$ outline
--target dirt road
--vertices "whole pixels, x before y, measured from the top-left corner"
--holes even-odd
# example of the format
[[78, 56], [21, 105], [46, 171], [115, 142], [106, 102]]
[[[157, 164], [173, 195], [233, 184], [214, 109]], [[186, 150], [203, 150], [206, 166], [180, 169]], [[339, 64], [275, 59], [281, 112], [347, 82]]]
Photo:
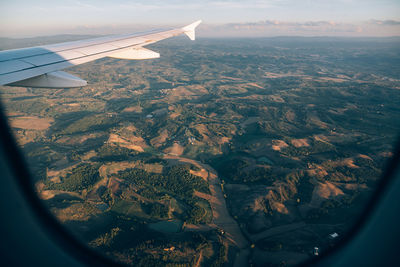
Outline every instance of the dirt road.
[[221, 187], [221, 182], [216, 171], [210, 166], [192, 159], [184, 158], [172, 155], [164, 155], [164, 159], [175, 160], [190, 163], [198, 167], [207, 171], [208, 175], [207, 179], [209, 183], [209, 188], [212, 195], [197, 192], [196, 195], [209, 201], [213, 215], [212, 223], [208, 226], [215, 228], [223, 229], [225, 233], [224, 236], [234, 245], [240, 249], [240, 251], [235, 260], [235, 266], [246, 266], [247, 262], [247, 258], [249, 253], [249, 243], [242, 233], [236, 221], [231, 216], [228, 211], [223, 193]]

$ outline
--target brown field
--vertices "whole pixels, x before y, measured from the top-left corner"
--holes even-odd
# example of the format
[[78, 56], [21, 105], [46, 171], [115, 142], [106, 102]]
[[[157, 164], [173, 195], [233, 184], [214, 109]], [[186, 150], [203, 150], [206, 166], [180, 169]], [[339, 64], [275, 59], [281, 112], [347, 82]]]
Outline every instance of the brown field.
[[173, 146], [165, 149], [164, 152], [168, 154], [179, 156], [183, 154], [184, 149], [185, 148], [181, 146], [181, 145], [176, 142], [174, 142]]
[[42, 138], [43, 136], [42, 132], [40, 132], [36, 130], [28, 130], [18, 129], [14, 128], [14, 133], [17, 139], [18, 144], [22, 146], [28, 143], [33, 142], [39, 138]]
[[82, 198], [80, 194], [73, 192], [64, 191], [58, 190], [44, 190], [39, 193], [39, 197], [44, 200], [48, 200], [56, 196], [56, 195], [63, 194], [71, 196], [71, 197]]
[[227, 79], [231, 80], [240, 81], [244, 79], [235, 77], [224, 76], [220, 76], [221, 79]]
[[160, 134], [160, 135], [150, 140], [150, 144], [155, 147], [158, 147], [164, 144], [167, 139], [169, 135], [167, 130], [165, 128]]
[[202, 135], [204, 143], [205, 142], [207, 142], [211, 139], [208, 137], [212, 135], [207, 128], [206, 125], [202, 124], [198, 124], [193, 127]]
[[315, 80], [317, 80], [323, 82], [331, 81], [334, 82], [344, 82], [349, 80], [347, 79], [340, 78], [326, 77], [321, 77]]
[[208, 225], [202, 224], [203, 225], [186, 224], [186, 222], [183, 226], [183, 231], [209, 231], [214, 229], [214, 228]]
[[222, 144], [229, 143], [231, 139], [231, 138], [226, 137], [223, 137], [219, 138], [218, 144]]
[[175, 119], [177, 117], [181, 115], [180, 113], [176, 112], [172, 113], [171, 112], [170, 117], [171, 119]]
[[393, 152], [385, 151], [387, 152], [383, 152], [379, 153], [380, 156], [385, 157], [392, 157], [393, 156]]
[[171, 92], [168, 94], [168, 98], [175, 99], [175, 101], [178, 97], [178, 99], [183, 98], [190, 96], [193, 96], [201, 94], [207, 94], [208, 92], [209, 91], [202, 86], [198, 85], [191, 85], [189, 86], [179, 86], [169, 91]]
[[64, 209], [54, 209], [52, 210], [56, 217], [62, 222], [69, 221], [69, 220], [82, 221], [87, 221], [91, 217], [94, 215], [101, 213], [101, 211], [95, 208], [88, 204], [82, 203], [76, 203]]
[[292, 139], [291, 142], [291, 144], [297, 148], [306, 146], [307, 148], [309, 145], [308, 140], [306, 139]]
[[256, 83], [248, 83], [247, 85], [255, 87], [256, 87], [261, 89], [264, 88]]
[[196, 191], [194, 191], [194, 195], [201, 198], [206, 200], [209, 201], [212, 199], [212, 195], [207, 194], [202, 192]]
[[289, 73], [279, 73], [265, 72], [265, 77], [268, 78], [281, 78], [285, 77], [300, 76], [304, 76], [304, 75]]
[[90, 150], [92, 151], [89, 151], [82, 156], [81, 159], [84, 160], [90, 160], [91, 158], [96, 156], [97, 154], [94, 150]]
[[279, 95], [270, 95], [269, 98], [270, 100], [278, 103], [283, 103], [286, 101]]
[[358, 168], [360, 167], [354, 164], [354, 160], [350, 158], [348, 158], [343, 160], [339, 163], [339, 164], [343, 166], [346, 166], [350, 168]]
[[[351, 184], [347, 183], [344, 183], [343, 186], [345, 189], [350, 190], [363, 190], [368, 189], [368, 186], [365, 184], [361, 184], [355, 183]], [[335, 183], [339, 185], [341, 184], [337, 183]]]
[[325, 143], [329, 142], [329, 138], [326, 136], [321, 134], [319, 135], [314, 135], [313, 137], [316, 141], [325, 142]]
[[368, 156], [363, 154], [359, 154], [358, 157], [370, 160], [372, 160], [372, 158]]
[[132, 132], [136, 132], [137, 130], [137, 128], [135, 126], [131, 125], [129, 127], [128, 125], [125, 129]]
[[317, 167], [313, 169], [307, 170], [307, 173], [311, 176], [316, 176], [314, 177], [322, 178], [328, 175], [328, 172], [321, 166], [317, 166]]
[[272, 140], [272, 149], [276, 151], [280, 151], [283, 148], [288, 147], [288, 144], [282, 140]]
[[206, 171], [206, 170], [202, 168], [200, 171], [198, 171], [190, 170], [190, 173], [197, 176], [201, 177], [206, 181], [207, 181], [208, 175], [208, 171]]
[[121, 135], [111, 133], [109, 138], [107, 142], [110, 143], [118, 144], [122, 147], [138, 151], [139, 152], [144, 152], [144, 148], [148, 147], [145, 143], [144, 139], [142, 137], [132, 136], [128, 138], [124, 137], [119, 136]]
[[99, 169], [99, 174], [100, 172], [101, 177], [107, 177], [110, 175], [118, 173], [120, 171], [133, 168], [142, 169], [148, 172], [157, 173], [162, 173], [163, 167], [161, 164], [144, 164], [138, 161], [138, 162], [134, 161], [132, 162], [124, 161], [122, 162], [113, 162], [102, 165]]
[[287, 111], [285, 115], [286, 119], [290, 122], [295, 122], [293, 121], [297, 118], [296, 117], [295, 113], [291, 110], [290, 110], [288, 111]]
[[323, 183], [319, 182], [318, 181], [314, 188], [311, 201], [309, 206], [318, 207], [319, 207], [322, 202], [324, 200], [336, 198], [336, 197], [344, 195], [343, 191], [338, 187], [332, 183], [331, 183], [327, 181]]
[[128, 107], [121, 111], [124, 112], [130, 112], [141, 113], [142, 111], [142, 107], [138, 106], [130, 106], [132, 107]]
[[105, 134], [102, 133], [90, 133], [92, 134], [87, 134], [72, 136], [73, 137], [68, 136], [64, 136], [56, 140], [58, 141], [55, 142], [60, 143], [72, 145], [81, 144], [90, 139], [101, 137], [101, 136]]
[[259, 100], [261, 101], [266, 99], [267, 97], [263, 95], [255, 94], [251, 95], [242, 97], [236, 97], [236, 99], [246, 99], [255, 100]]
[[113, 195], [120, 195], [122, 192], [121, 188], [123, 184], [123, 180], [113, 177], [111, 177], [108, 182], [108, 184], [107, 186], [111, 191]]
[[354, 159], [352, 158], [346, 158], [344, 159], [333, 161], [328, 161], [328, 166], [333, 167], [333, 168], [345, 166], [351, 168], [358, 168], [360, 167], [354, 164]]
[[317, 115], [313, 114], [310, 114], [308, 117], [307, 122], [324, 129], [328, 129], [329, 128], [327, 124], [327, 123], [324, 122], [320, 120], [320, 119]]
[[29, 130], [45, 130], [49, 128], [54, 121], [54, 119], [52, 118], [41, 118], [34, 116], [28, 116], [24, 117], [19, 117], [11, 118], [10, 123], [12, 128], [17, 128]]
[[8, 112], [7, 115], [7, 117], [10, 117], [21, 116], [25, 115], [25, 113], [19, 112]]
[[65, 177], [73, 168], [77, 167], [80, 163], [71, 164], [66, 159], [60, 160], [58, 164], [53, 165], [56, 166], [56, 169], [48, 169], [47, 172], [47, 177], [50, 179], [57, 177]]
[[65, 103], [64, 105], [72, 107], [80, 106], [80, 104], [78, 103]]

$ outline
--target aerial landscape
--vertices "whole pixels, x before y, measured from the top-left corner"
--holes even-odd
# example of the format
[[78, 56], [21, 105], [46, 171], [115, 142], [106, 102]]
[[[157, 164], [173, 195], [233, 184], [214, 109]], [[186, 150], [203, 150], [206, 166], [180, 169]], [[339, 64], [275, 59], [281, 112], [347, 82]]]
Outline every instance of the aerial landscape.
[[[88, 87], [68, 89], [50, 89], [1, 86], [0, 96], [8, 115], [10, 124], [31, 168], [37, 194], [58, 220], [74, 235], [90, 247], [120, 263], [137, 266], [292, 266], [310, 259], [330, 248], [348, 232], [363, 210], [392, 154], [393, 146], [400, 131], [400, 38], [284, 37], [256, 38], [199, 38], [195, 42], [179, 37], [148, 46], [162, 55], [159, 59], [132, 61], [107, 58], [68, 69], [72, 73], [88, 81]], [[80, 36], [58, 36], [47, 39], [0, 39], [0, 49], [6, 49], [84, 38]]]

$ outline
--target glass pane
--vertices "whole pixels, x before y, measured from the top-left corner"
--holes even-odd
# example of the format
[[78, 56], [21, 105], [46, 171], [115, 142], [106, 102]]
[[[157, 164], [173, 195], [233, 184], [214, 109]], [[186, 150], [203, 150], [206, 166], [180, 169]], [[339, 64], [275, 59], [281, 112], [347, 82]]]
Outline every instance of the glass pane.
[[1, 98], [7, 109], [10, 123], [34, 174], [37, 193], [60, 222], [86, 244], [117, 261], [138, 266], [157, 264], [205, 266], [219, 266], [225, 262], [240, 264], [248, 262], [258, 266], [300, 263], [325, 251], [345, 235], [364, 208], [392, 152], [393, 146], [400, 129], [399, 39], [390, 38], [320, 38], [284, 37], [253, 39], [213, 39], [201, 38], [192, 43], [175, 38], [151, 47], [163, 55], [160, 60], [140, 61], [104, 59], [67, 70], [88, 81], [88, 86], [75, 89], [53, 89], [1, 87]]

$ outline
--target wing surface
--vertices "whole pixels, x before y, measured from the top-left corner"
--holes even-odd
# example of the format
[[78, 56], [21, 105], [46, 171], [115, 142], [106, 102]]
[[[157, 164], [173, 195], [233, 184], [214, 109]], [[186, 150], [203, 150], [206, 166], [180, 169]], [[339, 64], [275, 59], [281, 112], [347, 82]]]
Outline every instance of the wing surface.
[[86, 81], [59, 70], [81, 64], [105, 57], [110, 57], [126, 59], [137, 59], [158, 58], [159, 54], [143, 47], [159, 41], [168, 38], [182, 34], [186, 34], [191, 40], [195, 40], [195, 28], [202, 22], [199, 20], [185, 27], [173, 29], [155, 30], [146, 32], [131, 34], [109, 36], [97, 38], [29, 48], [0, 51], [0, 85], [19, 86], [62, 88], [71, 87], [78, 87], [86, 85]]

